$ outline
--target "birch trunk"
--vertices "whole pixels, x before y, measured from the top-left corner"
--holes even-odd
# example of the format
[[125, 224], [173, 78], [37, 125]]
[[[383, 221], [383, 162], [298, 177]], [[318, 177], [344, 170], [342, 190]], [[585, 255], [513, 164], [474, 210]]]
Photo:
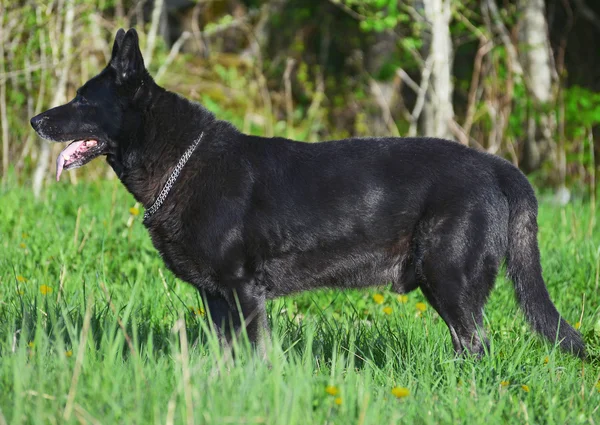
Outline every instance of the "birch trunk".
[[543, 112], [543, 107], [553, 100], [554, 69], [546, 19], [544, 0], [519, 0], [521, 15], [519, 35], [520, 46], [519, 51], [526, 84], [529, 95], [533, 101], [529, 113], [527, 125], [527, 134], [524, 147], [522, 166], [527, 170], [531, 171], [539, 168], [544, 157], [549, 154], [552, 143], [552, 136], [556, 127], [554, 119], [550, 114]]
[[[71, 61], [71, 55], [73, 34], [74, 8], [74, 0], [66, 0], [66, 9], [64, 25], [63, 29], [64, 31], [61, 57], [63, 62], [57, 73], [58, 81], [51, 107], [58, 106], [66, 102], [66, 90]], [[43, 185], [44, 179], [47, 175], [50, 158], [51, 146], [49, 142], [40, 140], [40, 151], [36, 168], [33, 177], [32, 188], [35, 196], [39, 197]]]
[[160, 24], [164, 22], [162, 17], [166, 17], [164, 0], [155, 0], [152, 12], [151, 22], [150, 29], [147, 36], [146, 40], [146, 44], [143, 56], [145, 65], [148, 68], [152, 62], [154, 49], [156, 44], [156, 38], [159, 33], [161, 25], [164, 29], [164, 25]]
[[454, 115], [452, 100], [453, 86], [451, 77], [452, 73], [453, 52], [450, 34], [451, 4], [450, 0], [420, 0], [426, 22], [429, 28], [430, 38], [427, 51], [432, 60], [430, 79], [421, 121], [421, 131], [423, 136], [428, 136], [452, 139], [451, 125]]

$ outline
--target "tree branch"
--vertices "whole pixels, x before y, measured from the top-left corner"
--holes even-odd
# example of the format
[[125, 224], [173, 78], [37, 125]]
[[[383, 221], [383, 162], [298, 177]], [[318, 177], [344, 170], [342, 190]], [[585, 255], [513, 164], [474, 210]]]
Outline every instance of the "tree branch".
[[397, 75], [417, 94], [417, 99], [415, 103], [415, 107], [410, 115], [410, 119], [409, 136], [414, 137], [417, 133], [417, 128], [418, 120], [425, 104], [425, 98], [429, 87], [429, 83], [434, 61], [433, 55], [429, 55], [421, 71], [421, 84], [419, 85], [401, 68], [397, 71]]
[[168, 56], [164, 62], [158, 70], [154, 78], [160, 84], [160, 80], [179, 52], [182, 46], [192, 35], [189, 31], [184, 31], [178, 39], [173, 45], [170, 51]]
[[484, 0], [482, 6], [484, 17], [486, 10], [493, 21], [493, 24], [501, 39], [506, 49], [512, 64], [513, 72], [517, 75], [523, 75], [523, 70], [519, 61], [517, 52], [510, 38], [509, 32], [503, 22], [498, 10], [495, 0]]

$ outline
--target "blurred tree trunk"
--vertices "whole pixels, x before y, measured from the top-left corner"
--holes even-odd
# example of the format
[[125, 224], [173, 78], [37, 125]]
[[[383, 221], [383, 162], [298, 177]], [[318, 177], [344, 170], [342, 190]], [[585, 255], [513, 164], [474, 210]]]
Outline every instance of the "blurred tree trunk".
[[[160, 34], [164, 36], [164, 32], [168, 31], [165, 21], [166, 17], [164, 0], [155, 0], [153, 5], [150, 28], [146, 40], [146, 44], [143, 55], [145, 66], [149, 67], [152, 62], [154, 50], [156, 45], [157, 35]], [[168, 38], [164, 39], [168, 41]]]
[[[274, 16], [280, 16], [285, 13], [285, 11], [288, 6], [288, 0], [270, 0], [261, 7], [261, 15], [254, 32], [256, 40], [257, 46], [264, 52], [269, 43], [269, 38], [278, 36], [268, 24], [270, 18]], [[254, 52], [254, 54], [261, 54], [261, 52]]]
[[370, 80], [370, 88], [372, 96], [379, 109], [369, 114], [368, 122], [370, 136], [399, 136], [398, 130], [392, 116], [392, 112], [395, 108], [397, 97], [398, 84], [392, 80], [388, 81], [378, 80], [376, 77], [384, 66], [397, 52], [397, 37], [393, 30], [389, 30], [375, 34], [375, 42], [370, 44], [365, 55], [365, 66], [366, 70], [370, 76], [376, 76]]
[[[8, 178], [9, 156], [9, 135], [6, 98], [6, 78], [3, 76], [0, 82], [0, 125], [2, 128], [2, 167], [3, 175], [2, 180], [4, 181]], [[5, 75], [4, 43], [8, 41], [8, 35], [5, 35], [3, 20], [4, 22], [3, 15], [5, 10], [4, 5], [4, 1], [0, 0], [0, 74]]]
[[527, 134], [524, 146], [522, 165], [526, 171], [531, 171], [539, 168], [543, 160], [549, 155], [552, 145], [552, 139], [556, 126], [554, 117], [544, 110], [553, 99], [553, 87], [555, 80], [555, 73], [547, 25], [544, 0], [519, 0], [519, 6], [521, 13], [521, 18], [519, 24], [519, 54], [523, 69], [526, 86], [532, 100], [532, 106], [529, 110], [527, 126]]
[[[62, 29], [63, 31], [59, 28], [57, 32], [59, 34], [64, 31], [61, 57], [63, 65], [59, 67], [57, 73], [58, 83], [56, 87], [54, 97], [50, 107], [55, 107], [64, 103], [66, 99], [66, 92], [68, 77], [72, 56], [71, 52], [72, 48], [74, 12], [74, 0], [66, 0], [64, 25]], [[50, 158], [51, 146], [49, 142], [40, 140], [40, 149], [36, 168], [33, 177], [32, 187], [35, 196], [39, 197], [43, 185], [44, 179], [47, 175]], [[52, 43], [58, 44], [58, 40], [51, 40]]]
[[426, 96], [426, 100], [421, 117], [421, 132], [423, 136], [438, 137], [452, 139], [451, 122], [454, 118], [452, 99], [453, 93], [453, 86], [451, 76], [453, 56], [453, 48], [450, 35], [451, 4], [449, 0], [417, 0], [422, 8], [430, 36], [425, 45], [425, 50], [432, 59], [431, 66], [430, 82]]

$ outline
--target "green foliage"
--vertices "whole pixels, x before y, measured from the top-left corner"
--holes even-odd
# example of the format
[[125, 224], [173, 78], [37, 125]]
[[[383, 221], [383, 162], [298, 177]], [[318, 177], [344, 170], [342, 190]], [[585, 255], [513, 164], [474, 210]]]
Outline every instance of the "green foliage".
[[507, 131], [508, 135], [516, 139], [523, 139], [527, 133], [527, 127], [528, 113], [531, 109], [531, 102], [525, 84], [521, 81], [515, 83], [513, 90], [514, 90], [514, 99], [513, 108], [509, 117], [509, 125]]
[[566, 128], [570, 137], [580, 137], [584, 136], [586, 132], [594, 126], [600, 124], [600, 93], [575, 85], [564, 90], [565, 116]]
[[360, 25], [360, 29], [366, 32], [372, 31], [379, 32], [395, 28], [401, 22], [407, 22], [410, 18], [398, 9], [398, 1], [394, 0], [332, 0], [335, 2], [340, 2], [352, 10], [356, 10], [361, 18]]
[[[197, 423], [330, 424], [435, 423], [479, 423], [484, 413], [487, 424], [554, 423], [593, 423], [600, 403], [600, 297], [598, 277], [600, 238], [598, 227], [590, 234], [588, 223], [594, 213], [589, 204], [578, 204], [559, 209], [542, 202], [539, 215], [541, 252], [546, 283], [558, 308], [571, 323], [579, 322], [593, 358], [585, 364], [533, 336], [516, 307], [512, 286], [501, 277], [486, 309], [486, 324], [491, 342], [491, 353], [480, 360], [454, 357], [447, 327], [433, 309], [418, 310], [424, 298], [418, 290], [402, 298], [382, 288], [365, 291], [317, 291], [273, 301], [268, 306], [274, 336], [268, 346], [268, 365], [250, 351], [245, 340], [240, 342], [235, 362], [225, 359], [206, 323], [205, 313], [196, 290], [171, 276], [152, 246], [133, 199], [117, 181], [75, 185], [53, 184], [39, 202], [27, 191], [12, 185], [0, 192], [0, 420], [10, 424], [41, 423], [189, 423], [190, 414]], [[86, 340], [82, 339], [87, 305], [91, 316]], [[65, 420], [70, 393], [73, 399], [71, 416]]]
[[233, 16], [227, 14], [227, 15], [222, 16], [220, 19], [215, 22], [210, 22], [205, 25], [204, 30], [207, 36], [214, 32], [220, 27], [222, 27], [227, 26], [227, 25], [232, 23], [234, 20]]

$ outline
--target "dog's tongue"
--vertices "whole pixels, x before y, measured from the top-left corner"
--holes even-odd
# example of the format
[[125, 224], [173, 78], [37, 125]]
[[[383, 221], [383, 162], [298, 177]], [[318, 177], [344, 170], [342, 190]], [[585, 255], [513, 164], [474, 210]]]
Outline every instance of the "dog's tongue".
[[70, 144], [58, 155], [56, 163], [57, 167], [56, 172], [56, 180], [59, 181], [61, 174], [63, 170], [64, 164], [68, 157], [69, 157], [86, 141], [75, 141]]

